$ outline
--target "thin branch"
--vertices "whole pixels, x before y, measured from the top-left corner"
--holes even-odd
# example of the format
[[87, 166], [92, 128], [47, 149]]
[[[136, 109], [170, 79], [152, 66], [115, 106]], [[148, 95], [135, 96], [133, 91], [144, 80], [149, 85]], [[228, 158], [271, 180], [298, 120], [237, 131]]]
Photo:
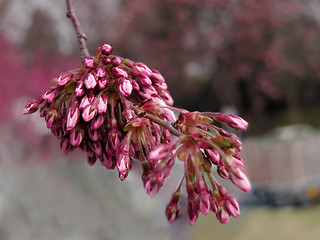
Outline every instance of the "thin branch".
[[182, 133], [172, 126], [172, 123], [169, 121], [165, 121], [145, 112], [136, 107], [130, 102], [131, 108], [134, 110], [137, 115], [143, 114], [143, 117], [147, 118], [153, 122], [156, 123], [161, 126], [165, 128], [172, 134], [179, 137], [183, 135], [183, 133]]
[[80, 52], [82, 63], [86, 57], [90, 56], [87, 46], [86, 40], [87, 40], [86, 36], [85, 35], [80, 28], [80, 24], [75, 13], [73, 9], [73, 4], [72, 6], [71, 0], [66, 0], [67, 10], [67, 16], [72, 22], [74, 28], [76, 32], [79, 44], [80, 50]]

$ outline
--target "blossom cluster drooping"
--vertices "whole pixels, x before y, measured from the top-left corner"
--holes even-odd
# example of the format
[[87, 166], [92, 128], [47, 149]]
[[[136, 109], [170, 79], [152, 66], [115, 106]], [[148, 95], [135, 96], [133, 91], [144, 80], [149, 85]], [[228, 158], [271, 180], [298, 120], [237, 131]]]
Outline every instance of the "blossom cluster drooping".
[[[140, 161], [143, 170], [142, 177], [144, 187], [148, 194], [153, 195], [157, 193], [170, 173], [172, 167], [176, 159], [183, 161], [185, 171], [178, 188], [167, 207], [166, 215], [170, 223], [177, 218], [179, 210], [178, 205], [182, 183], [185, 182], [186, 191], [188, 196], [188, 215], [191, 225], [195, 222], [200, 211], [206, 215], [210, 211], [215, 212], [220, 222], [224, 223], [228, 221], [229, 216], [238, 217], [240, 213], [238, 202], [234, 197], [230, 196], [224, 187], [219, 184], [212, 172], [212, 166], [216, 167], [218, 173], [222, 178], [229, 179], [242, 190], [246, 192], [250, 191], [250, 183], [243, 169], [243, 163], [238, 153], [241, 149], [241, 142], [238, 137], [214, 125], [214, 121], [223, 122], [233, 128], [246, 130], [248, 123], [238, 116], [218, 113], [210, 113], [190, 112], [172, 107], [173, 101], [163, 77], [158, 71], [152, 70], [143, 63], [136, 63], [118, 56], [111, 55], [113, 49], [110, 45], [105, 44], [98, 48], [95, 56], [85, 58], [83, 68], [62, 74], [57, 78], [53, 80], [55, 86], [49, 89], [37, 99], [29, 102], [25, 107], [24, 114], [34, 113], [40, 106], [40, 116], [45, 118], [46, 125], [60, 141], [61, 148], [65, 154], [77, 148], [87, 153], [88, 163], [92, 166], [97, 160], [108, 169], [118, 169], [120, 180], [124, 180], [128, 175], [133, 160]], [[179, 113], [178, 120], [173, 112]]]

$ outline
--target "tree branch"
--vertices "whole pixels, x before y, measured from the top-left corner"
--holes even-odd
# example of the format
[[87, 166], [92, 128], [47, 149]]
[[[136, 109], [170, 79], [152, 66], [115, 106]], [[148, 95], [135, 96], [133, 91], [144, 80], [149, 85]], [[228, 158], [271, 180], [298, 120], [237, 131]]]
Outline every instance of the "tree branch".
[[74, 12], [71, 0], [66, 0], [67, 10], [67, 16], [72, 22], [74, 28], [76, 32], [79, 44], [80, 50], [80, 52], [82, 63], [86, 57], [90, 56], [87, 46], [86, 41], [87, 39], [85, 35], [80, 28], [80, 25], [76, 15]]
[[172, 126], [172, 123], [169, 121], [165, 121], [159, 118], [145, 112], [136, 107], [130, 102], [131, 107], [137, 115], [142, 114], [143, 114], [143, 117], [147, 118], [153, 122], [156, 123], [161, 126], [165, 128], [172, 134], [179, 137], [183, 135], [183, 133], [182, 133]]

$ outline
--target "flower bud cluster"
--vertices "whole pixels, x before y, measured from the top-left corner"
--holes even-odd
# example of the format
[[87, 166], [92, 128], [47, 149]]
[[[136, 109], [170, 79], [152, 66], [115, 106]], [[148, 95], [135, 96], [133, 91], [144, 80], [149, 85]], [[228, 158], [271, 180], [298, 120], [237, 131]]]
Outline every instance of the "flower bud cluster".
[[[151, 146], [166, 142], [166, 138], [162, 138], [162, 132], [169, 131], [154, 123], [150, 123], [147, 119], [137, 116], [132, 106], [139, 105], [151, 114], [154, 110], [161, 120], [176, 121], [175, 116], [171, 110], [164, 108], [173, 104], [172, 98], [167, 90], [167, 86], [163, 77], [158, 71], [152, 70], [143, 63], [136, 63], [121, 57], [110, 55], [113, 49], [109, 44], [103, 44], [97, 51], [96, 55], [84, 59], [83, 68], [70, 72], [64, 73], [54, 80], [55, 86], [48, 90], [36, 100], [30, 101], [26, 106], [23, 113], [28, 114], [35, 112], [41, 104], [40, 115], [45, 118], [47, 126], [60, 141], [61, 148], [65, 154], [77, 148], [87, 152], [88, 162], [91, 166], [98, 159], [108, 169], [118, 168], [120, 180], [124, 180], [128, 173], [130, 166], [130, 160], [134, 158], [141, 159], [144, 165], [146, 178], [152, 178], [148, 175], [158, 164], [147, 162], [145, 155], [149, 153]], [[154, 184], [146, 180], [146, 184], [150, 190]], [[158, 167], [156, 171], [163, 172], [165, 178], [168, 173]], [[165, 169], [170, 168], [165, 165]]]
[[[184, 177], [181, 179], [185, 181], [187, 196], [187, 209], [189, 221], [192, 225], [196, 221], [200, 212], [206, 215], [211, 211], [215, 213], [219, 221], [222, 223], [228, 222], [230, 216], [237, 218], [240, 214], [239, 204], [235, 198], [229, 195], [226, 189], [222, 187], [212, 173], [213, 165], [222, 178], [230, 180], [242, 190], [246, 192], [250, 191], [251, 186], [247, 176], [243, 168], [243, 162], [238, 153], [241, 149], [241, 141], [236, 135], [229, 133], [222, 129], [212, 124], [217, 114], [211, 113], [189, 112], [185, 110], [175, 109], [181, 113], [174, 126], [181, 131], [182, 135], [178, 138], [168, 143], [159, 145], [150, 152], [149, 158], [154, 159], [157, 157], [163, 159], [169, 159], [176, 156], [180, 161], [184, 162]], [[173, 222], [178, 215], [179, 210], [177, 202], [180, 200], [176, 197], [181, 188], [181, 182], [178, 189], [167, 206], [166, 214], [169, 222]], [[248, 124], [242, 119], [237, 117], [239, 124], [234, 128], [240, 128], [240, 122], [242, 128], [246, 128]], [[219, 120], [228, 124], [227, 120], [219, 118]], [[223, 115], [229, 118], [230, 116]]]
[[[212, 173], [212, 168], [215, 168], [219, 176], [232, 182], [242, 190], [246, 192], [250, 191], [251, 186], [243, 167], [243, 162], [239, 154], [242, 148], [240, 138], [214, 125], [214, 121], [222, 122], [233, 128], [246, 130], [248, 123], [240, 117], [233, 115], [224, 115], [220, 113], [210, 113], [190, 112], [172, 107], [173, 101], [163, 77], [158, 71], [152, 70], [143, 63], [136, 63], [118, 56], [111, 55], [113, 49], [110, 45], [105, 44], [96, 50], [96, 56], [87, 57], [84, 61], [81, 69], [61, 74], [58, 78], [54, 79], [55, 86], [49, 89], [40, 97], [26, 104], [23, 114], [29, 114], [35, 112], [40, 106], [40, 116], [44, 118], [47, 126], [60, 141], [62, 152], [67, 153], [77, 148], [86, 152], [89, 165], [95, 164], [97, 160], [107, 169], [117, 169], [121, 181], [128, 176], [132, 160], [138, 160], [141, 164], [143, 185], [148, 194], [153, 195], [157, 193], [169, 175], [176, 158], [184, 163], [184, 174], [177, 190], [173, 195], [166, 209], [166, 215], [169, 222], [175, 221], [179, 214], [179, 201], [181, 196], [180, 191], [184, 181], [187, 194], [187, 210], [190, 223], [194, 224], [200, 212], [206, 215], [211, 211], [215, 213], [220, 223], [226, 223], [231, 215], [236, 218], [240, 215], [239, 203], [219, 183]], [[174, 111], [180, 112], [179, 119], [175, 117]], [[178, 137], [173, 139], [172, 134]]]

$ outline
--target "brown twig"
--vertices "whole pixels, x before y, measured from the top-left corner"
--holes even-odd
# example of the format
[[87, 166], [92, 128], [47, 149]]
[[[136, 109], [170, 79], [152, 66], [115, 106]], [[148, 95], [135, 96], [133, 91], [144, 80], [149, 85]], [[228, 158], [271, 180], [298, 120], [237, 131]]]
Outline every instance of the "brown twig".
[[130, 102], [131, 107], [135, 112], [138, 115], [143, 114], [143, 117], [147, 118], [153, 122], [156, 123], [161, 126], [165, 128], [172, 134], [179, 137], [183, 135], [183, 133], [182, 133], [172, 126], [172, 122], [168, 121], [165, 121], [161, 119], [150, 114], [146, 113], [138, 108], [136, 107]]
[[79, 44], [80, 50], [80, 52], [82, 63], [86, 57], [90, 56], [87, 46], [86, 41], [87, 39], [85, 35], [80, 28], [80, 25], [76, 15], [74, 12], [71, 0], [66, 0], [67, 10], [67, 16], [72, 22], [74, 28], [76, 32]]

